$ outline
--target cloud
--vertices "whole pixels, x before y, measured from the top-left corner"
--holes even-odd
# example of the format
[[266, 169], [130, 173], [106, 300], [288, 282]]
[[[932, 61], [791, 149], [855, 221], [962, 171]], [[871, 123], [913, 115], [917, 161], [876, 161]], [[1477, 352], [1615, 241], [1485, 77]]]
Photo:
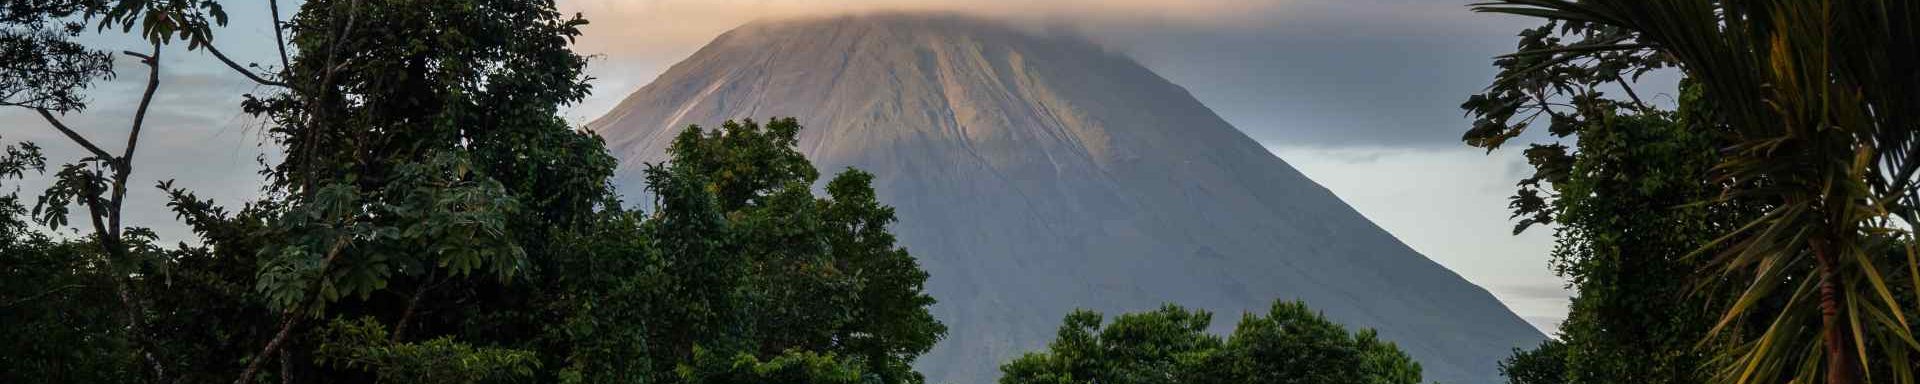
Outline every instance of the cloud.
[[1566, 283], [1538, 283], [1536, 284], [1518, 284], [1496, 287], [1495, 289], [1506, 293], [1512, 298], [1518, 300], [1566, 300], [1570, 296]]
[[571, 121], [584, 122], [598, 117], [620, 100], [725, 31], [755, 20], [885, 11], [944, 11], [994, 18], [1038, 30], [1071, 30], [1136, 59], [1151, 69], [1192, 91], [1201, 101], [1256, 139], [1293, 145], [1454, 147], [1468, 123], [1456, 105], [1486, 84], [1493, 74], [1490, 57], [1511, 51], [1515, 33], [1536, 21], [1473, 13], [1466, 6], [1471, 0], [726, 0], [560, 0], [562, 10], [584, 14], [590, 21], [576, 49], [596, 56], [588, 72], [595, 77], [595, 95], [564, 113]]
[[557, 4], [562, 11], [583, 14], [589, 21], [575, 50], [595, 56], [589, 73], [596, 78], [596, 96], [566, 112], [568, 119], [581, 123], [599, 116], [625, 96], [725, 31], [756, 20], [883, 12], [955, 12], [1037, 26], [1068, 26], [1088, 30], [1097, 29], [1119, 32], [1127, 29], [1113, 26], [1131, 25], [1183, 26], [1209, 29], [1226, 26], [1249, 27], [1268, 22], [1299, 0], [973, 0], [562, 0]]
[[1348, 147], [1338, 148], [1269, 145], [1271, 150], [1297, 169], [1330, 190], [1369, 219], [1417, 251], [1488, 290], [1510, 309], [1549, 334], [1565, 316], [1570, 293], [1548, 267], [1547, 259], [1552, 246], [1551, 229], [1538, 228], [1514, 237], [1506, 203], [1513, 190], [1513, 182], [1523, 177], [1529, 168], [1515, 151], [1499, 151], [1490, 155], [1465, 146], [1440, 149], [1393, 147]]
[[563, 11], [583, 13], [591, 20], [608, 21], [588, 26], [587, 46], [599, 45], [616, 49], [651, 43], [701, 43], [725, 30], [753, 20], [891, 11], [957, 12], [1004, 19], [1040, 20], [1123, 21], [1181, 24], [1246, 24], [1263, 22], [1297, 1], [1286, 0], [1051, 0], [648, 0], [563, 0], [558, 4]]
[[562, 0], [557, 4], [563, 12], [583, 14], [592, 24], [585, 27], [577, 48], [586, 52], [618, 57], [684, 54], [727, 30], [755, 20], [883, 12], [953, 12], [1028, 24], [1075, 27], [1092, 31], [1089, 35], [1116, 37], [1137, 36], [1141, 30], [1203, 31], [1236, 31], [1248, 33], [1270, 33], [1281, 31], [1332, 36], [1360, 34], [1431, 36], [1435, 30], [1489, 30], [1485, 19], [1474, 20], [1461, 4], [1453, 1], [1397, 0], [802, 0]]

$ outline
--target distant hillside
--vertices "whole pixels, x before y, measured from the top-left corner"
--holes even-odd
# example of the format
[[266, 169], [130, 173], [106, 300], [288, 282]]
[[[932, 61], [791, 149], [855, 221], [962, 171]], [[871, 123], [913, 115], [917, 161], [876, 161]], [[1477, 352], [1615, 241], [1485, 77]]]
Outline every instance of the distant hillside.
[[590, 125], [624, 161], [620, 188], [629, 196], [641, 194], [640, 163], [662, 161], [668, 140], [689, 124], [714, 125], [728, 119], [794, 116], [805, 125], [800, 148], [827, 174], [851, 166], [874, 172], [882, 201], [898, 208], [901, 240], [932, 275], [928, 289], [940, 302], [934, 311], [953, 331], [920, 365], [932, 383], [986, 384], [998, 377], [997, 365], [1050, 340], [1062, 316], [1077, 306], [1113, 313], [1150, 309], [1171, 301], [1216, 311], [1215, 329], [1229, 329], [1243, 311], [1262, 310], [1276, 298], [1299, 298], [1352, 326], [1373, 327], [1424, 362], [1428, 381], [1485, 384], [1497, 380], [1495, 362], [1515, 347], [1534, 345], [1544, 337], [1481, 289], [1409, 248], [1217, 116], [1188, 93], [1128, 58], [1074, 37], [1032, 35], [988, 21], [945, 15], [888, 14], [753, 23], [725, 33]]

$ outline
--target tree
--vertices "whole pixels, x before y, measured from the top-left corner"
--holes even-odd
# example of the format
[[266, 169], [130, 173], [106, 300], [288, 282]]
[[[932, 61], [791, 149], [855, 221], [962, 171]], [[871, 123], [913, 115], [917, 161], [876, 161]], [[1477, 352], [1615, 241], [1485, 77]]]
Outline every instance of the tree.
[[1572, 148], [1559, 143], [1534, 145], [1525, 153], [1536, 172], [1521, 182], [1512, 206], [1515, 217], [1526, 218], [1515, 230], [1525, 230], [1537, 223], [1557, 224], [1551, 264], [1576, 292], [1560, 338], [1569, 381], [1580, 383], [1700, 383], [1708, 378], [1702, 367], [1711, 356], [1697, 346], [1736, 292], [1726, 285], [1702, 292], [1687, 279], [1706, 263], [1694, 253], [1763, 211], [1762, 206], [1741, 200], [1716, 200], [1718, 191], [1726, 186], [1707, 177], [1718, 158], [1719, 136], [1696, 126], [1700, 117], [1699, 88], [1689, 82], [1683, 84], [1677, 111], [1630, 108], [1601, 117], [1605, 123], [1579, 125], [1570, 130], [1554, 132], [1561, 139], [1576, 140]]
[[[673, 147], [670, 160], [647, 169], [651, 213], [611, 208], [599, 212], [579, 230], [556, 233], [546, 252], [529, 253], [535, 283], [526, 285], [528, 305], [508, 312], [534, 316], [557, 314], [561, 321], [538, 322], [537, 350], [553, 373], [542, 380], [570, 382], [641, 382], [692, 383], [757, 381], [917, 383], [924, 379], [910, 366], [946, 329], [927, 312], [933, 300], [922, 291], [926, 275], [906, 251], [897, 247], [886, 226], [894, 220], [892, 210], [875, 200], [868, 173], [849, 169], [826, 184], [827, 196], [815, 197], [810, 189], [816, 170], [791, 147], [800, 126], [792, 119], [776, 119], [765, 127], [751, 121], [725, 123], [719, 132], [690, 127]], [[769, 172], [761, 167], [778, 167], [787, 171]]]
[[1056, 338], [1044, 352], [1028, 353], [1002, 366], [1002, 384], [1049, 383], [1056, 384], [1079, 383], [1379, 383], [1412, 384], [1421, 381], [1420, 366], [1390, 342], [1380, 341], [1370, 329], [1352, 333], [1297, 301], [1280, 301], [1264, 317], [1247, 313], [1227, 340], [1206, 333], [1212, 314], [1169, 305], [1155, 311], [1121, 315], [1103, 328], [1100, 313], [1078, 310], [1067, 316]]
[[696, 351], [692, 362], [678, 369], [679, 378], [682, 382], [716, 384], [750, 384], [773, 383], [802, 384], [847, 384], [864, 383], [861, 364], [828, 354], [800, 351], [787, 351], [765, 362], [751, 355], [734, 355], [731, 359], [720, 357], [703, 349]]
[[927, 275], [907, 251], [899, 248], [887, 228], [895, 219], [892, 209], [877, 202], [869, 173], [848, 169], [827, 182], [825, 199], [812, 196], [811, 186], [820, 173], [793, 148], [801, 126], [794, 119], [775, 119], [763, 126], [751, 120], [724, 123], [719, 131], [690, 127], [670, 146], [671, 161], [647, 169], [649, 186], [657, 199], [659, 210], [644, 227], [665, 267], [664, 298], [680, 304], [659, 321], [657, 369], [671, 369], [703, 352], [718, 360], [775, 359], [799, 351], [856, 363], [861, 372], [885, 383], [919, 383], [925, 379], [910, 368], [914, 358], [930, 349], [947, 329], [927, 312], [934, 300], [923, 291]]
[[916, 383], [925, 380], [910, 367], [916, 357], [929, 351], [945, 334], [946, 326], [933, 317], [928, 310], [936, 301], [924, 291], [929, 274], [921, 269], [913, 256], [895, 244], [895, 236], [887, 229], [896, 219], [893, 209], [880, 203], [871, 185], [874, 175], [849, 168], [825, 186], [830, 200], [822, 210], [827, 233], [827, 241], [837, 268], [854, 272], [851, 306], [855, 314], [846, 328], [838, 331], [835, 338], [841, 340], [848, 355], [860, 356], [866, 364], [865, 371], [877, 373], [885, 383]]
[[[568, 48], [584, 20], [559, 14], [550, 0], [313, 0], [284, 24], [271, 0], [280, 66], [240, 65], [212, 46], [211, 30], [225, 21], [217, 1], [31, 0], [0, 5], [1, 95], [6, 106], [30, 107], [95, 155], [65, 167], [29, 219], [60, 228], [70, 205], [84, 206], [95, 233], [83, 239], [55, 239], [22, 229], [24, 209], [12, 194], [0, 200], [0, 247], [8, 264], [1, 305], [32, 309], [31, 315], [0, 317], [11, 329], [42, 330], [7, 339], [27, 348], [0, 351], [0, 361], [25, 367], [3, 374], [95, 381], [214, 382], [359, 382], [372, 381], [711, 382], [813, 378], [827, 382], [920, 383], [910, 364], [946, 331], [928, 312], [927, 276], [888, 231], [894, 212], [876, 199], [869, 174], [849, 169], [826, 183], [826, 197], [812, 194], [819, 172], [793, 148], [800, 125], [792, 119], [724, 124], [721, 132], [692, 128], [674, 145], [673, 161], [648, 168], [653, 213], [624, 208], [607, 181], [616, 163], [596, 135], [570, 126], [555, 113], [586, 96], [585, 59]], [[233, 209], [164, 182], [159, 185], [199, 242], [163, 250], [151, 232], [117, 223], [138, 127], [121, 154], [107, 153], [60, 124], [56, 114], [85, 107], [81, 91], [106, 72], [109, 56], [69, 41], [89, 26], [125, 28], [138, 24], [155, 53], [135, 55], [157, 72], [159, 46], [180, 38], [263, 87], [239, 107], [262, 118], [283, 159], [266, 165], [268, 192]], [[9, 179], [45, 169], [36, 146], [9, 147], [0, 175]], [[141, 103], [153, 98], [155, 76]], [[123, 308], [100, 307], [110, 297]]]
[[[199, 0], [131, 1], [13, 1], [4, 6], [4, 104], [34, 109], [93, 156], [60, 169], [55, 184], [33, 214], [55, 228], [65, 224], [68, 204], [84, 206], [101, 252], [69, 253], [105, 261], [59, 260], [67, 266], [107, 266], [99, 276], [116, 281], [130, 332], [87, 336], [130, 339], [146, 361], [153, 381], [248, 381], [277, 356], [280, 379], [325, 378], [329, 372], [311, 364], [313, 350], [340, 344], [301, 320], [330, 315], [389, 319], [394, 346], [410, 345], [407, 330], [432, 325], [434, 337], [453, 333], [447, 321], [462, 304], [422, 301], [433, 290], [500, 290], [474, 274], [498, 284], [525, 270], [525, 250], [543, 245], [548, 231], [592, 216], [595, 205], [611, 197], [605, 181], [614, 164], [596, 137], [570, 128], [553, 114], [558, 106], [584, 96], [583, 59], [566, 49], [581, 20], [560, 17], [549, 2], [306, 2], [299, 20], [282, 24], [273, 0], [275, 38], [292, 28], [297, 55], [287, 55], [286, 40], [278, 39], [281, 63], [257, 73], [232, 61], [212, 46], [212, 27], [226, 22], [218, 2]], [[150, 232], [121, 226], [118, 217], [148, 101], [156, 95], [159, 48], [175, 38], [207, 52], [269, 91], [243, 107], [267, 118], [277, 141], [307, 151], [288, 157], [287, 163], [326, 168], [328, 172], [274, 172], [275, 191], [235, 213], [162, 182], [180, 216], [202, 237], [203, 245], [164, 251], [150, 245]], [[81, 110], [89, 81], [109, 75], [108, 55], [68, 41], [91, 25], [128, 31], [139, 24], [139, 36], [153, 45], [151, 54], [131, 53], [152, 71], [123, 154], [108, 153], [60, 122], [56, 115]], [[366, 102], [405, 101], [410, 109], [391, 109]], [[302, 139], [309, 135], [353, 139], [320, 143]], [[40, 361], [34, 366], [67, 367], [61, 361]], [[282, 352], [286, 344], [306, 344], [291, 354]], [[334, 65], [345, 54], [355, 65]], [[350, 376], [357, 368], [330, 372]]]
[[[52, 184], [33, 207], [33, 219], [55, 230], [67, 226], [72, 206], [80, 206], [99, 252], [69, 255], [91, 257], [102, 269], [101, 276], [111, 282], [128, 330], [126, 336], [149, 368], [148, 377], [159, 382], [172, 380], [166, 366], [171, 363], [159, 350], [155, 333], [146, 323], [148, 301], [146, 293], [137, 289], [139, 278], [161, 261], [135, 249], [151, 239], [149, 231], [122, 223], [122, 213], [128, 190], [127, 182], [135, 168], [135, 156], [150, 105], [160, 85], [161, 48], [177, 39], [186, 43], [188, 51], [200, 49], [220, 55], [211, 45], [211, 27], [226, 24], [226, 15], [218, 2], [203, 0], [22, 0], [0, 5], [0, 65], [0, 107], [17, 107], [33, 110], [54, 129], [88, 152], [88, 156], [59, 167]], [[97, 80], [113, 76], [112, 53], [73, 41], [90, 23], [100, 30], [116, 29], [133, 34], [146, 44], [145, 52], [121, 51], [147, 68], [147, 82], [137, 104], [123, 147], [116, 155], [62, 122], [61, 116], [82, 111], [88, 106], [82, 92]]]
[[335, 320], [324, 330], [322, 338], [330, 340], [316, 351], [317, 359], [325, 364], [348, 370], [359, 369], [375, 371], [378, 378], [416, 383], [439, 383], [452, 384], [514, 381], [531, 377], [540, 362], [534, 353], [512, 349], [477, 347], [455, 341], [450, 337], [441, 337], [419, 342], [396, 342], [382, 324], [373, 318], [363, 318], [358, 321]]
[[1503, 376], [1508, 377], [1508, 384], [1562, 384], [1569, 383], [1570, 373], [1567, 366], [1567, 345], [1557, 340], [1546, 340], [1535, 348], [1525, 350], [1516, 348], [1513, 355], [1499, 363], [1499, 370]]
[[[1519, 52], [1495, 62], [1503, 70], [1486, 93], [1471, 98], [1466, 105], [1479, 118], [1466, 137], [1470, 144], [1491, 149], [1516, 136], [1539, 116], [1549, 116], [1553, 133], [1580, 131], [1587, 125], [1607, 126], [1616, 109], [1648, 110], [1624, 77], [1672, 65], [1700, 85], [1700, 120], [1691, 126], [1715, 136], [1724, 146], [1703, 184], [1723, 186], [1715, 202], [1742, 201], [1765, 208], [1705, 247], [1714, 251], [1700, 272], [1682, 277], [1692, 287], [1734, 284], [1727, 295], [1705, 295], [1706, 301], [1728, 303], [1707, 335], [1713, 340], [1717, 382], [1827, 381], [1834, 384], [1873, 381], [1913, 382], [1913, 351], [1918, 350], [1907, 315], [1916, 305], [1903, 298], [1917, 255], [1902, 248], [1910, 234], [1892, 221], [1916, 222], [1913, 155], [1920, 151], [1913, 111], [1920, 110], [1920, 79], [1910, 76], [1920, 64], [1912, 48], [1920, 35], [1907, 26], [1920, 17], [1920, 8], [1891, 3], [1820, 1], [1613, 1], [1509, 0], [1477, 5], [1476, 10], [1545, 18], [1560, 23], [1560, 34], [1580, 39], [1563, 45], [1550, 27], [1528, 31]], [[1632, 102], [1606, 99], [1595, 89], [1601, 84], [1622, 86]], [[1523, 198], [1515, 204], [1538, 204], [1537, 199]]]
[[1102, 314], [1080, 309], [1066, 316], [1057, 336], [1046, 351], [1026, 354], [1002, 366], [1001, 383], [1166, 383], [1196, 380], [1221, 351], [1223, 344], [1219, 337], [1204, 333], [1212, 314], [1169, 305], [1155, 311], [1120, 315], [1112, 324], [1102, 327]]
[[[267, 95], [249, 97], [243, 108], [270, 121], [268, 133], [288, 154], [267, 173], [273, 192], [231, 216], [181, 190], [173, 190], [175, 209], [209, 241], [208, 260], [193, 260], [219, 270], [230, 264], [258, 264], [258, 274], [238, 277], [256, 291], [237, 298], [258, 300], [277, 318], [254, 350], [236, 357], [246, 362], [237, 382], [249, 382], [272, 356], [286, 361], [281, 376], [322, 368], [300, 366], [307, 352], [289, 357], [280, 351], [322, 329], [305, 320], [335, 316], [388, 320], [394, 341], [425, 333], [428, 337], [520, 326], [492, 316], [465, 316], [460, 305], [426, 300], [444, 290], [463, 293], [455, 297], [513, 299], [506, 285], [530, 269], [530, 251], [541, 251], [552, 230], [572, 229], [608, 196], [605, 181], [614, 164], [596, 137], [570, 128], [554, 114], [558, 107], [585, 97], [584, 59], [567, 49], [583, 20], [558, 14], [550, 2], [476, 0], [452, 2], [371, 1], [308, 1], [289, 23], [291, 55], [280, 72], [267, 77], [284, 86]], [[497, 340], [523, 345], [527, 332], [503, 332]], [[327, 344], [300, 346], [304, 352]]]
[[1364, 384], [1402, 384], [1419, 383], [1422, 379], [1422, 370], [1419, 363], [1397, 347], [1395, 343], [1380, 338], [1375, 330], [1363, 329], [1355, 334], [1356, 347], [1360, 350]]
[[1554, 187], [1560, 227], [1556, 232], [1555, 267], [1578, 291], [1562, 329], [1573, 382], [1698, 383], [1708, 379], [1701, 367], [1711, 356], [1697, 347], [1728, 304], [1725, 298], [1738, 293], [1727, 287], [1697, 288], [1687, 279], [1705, 263], [1692, 255], [1738, 224], [1759, 215], [1757, 206], [1734, 201], [1706, 204], [1722, 185], [1702, 183], [1714, 160], [1714, 141], [1689, 125], [1690, 116], [1679, 117], [1667, 112], [1618, 116], [1604, 128], [1578, 132], [1579, 151], [1571, 156], [1573, 170]]
[[[0, 382], [119, 382], [134, 380], [140, 371], [128, 370], [137, 364], [135, 349], [127, 341], [117, 298], [112, 293], [112, 277], [91, 261], [99, 260], [99, 248], [88, 242], [62, 242], [33, 230], [27, 207], [20, 201], [17, 191], [0, 195], [0, 325], [9, 330], [0, 336], [0, 342], [9, 352], [0, 354]], [[44, 172], [45, 159], [31, 142], [6, 146], [0, 157], [0, 189], [31, 172]]]

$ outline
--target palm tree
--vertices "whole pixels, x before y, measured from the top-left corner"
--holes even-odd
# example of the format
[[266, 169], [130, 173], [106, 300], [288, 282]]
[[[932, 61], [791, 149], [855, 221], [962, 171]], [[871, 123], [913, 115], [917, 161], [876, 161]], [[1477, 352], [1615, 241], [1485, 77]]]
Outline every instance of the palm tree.
[[[1701, 343], [1718, 347], [1716, 381], [1734, 383], [1819, 382], [1849, 384], [1863, 381], [1912, 383], [1920, 344], [1913, 336], [1912, 295], [1920, 290], [1920, 268], [1908, 229], [1916, 228], [1915, 174], [1920, 154], [1920, 57], [1920, 4], [1905, 0], [1502, 0], [1474, 5], [1476, 11], [1522, 15], [1623, 32], [1612, 40], [1516, 53], [1557, 63], [1609, 54], [1641, 54], [1671, 63], [1702, 88], [1707, 121], [1699, 125], [1725, 135], [1730, 143], [1713, 173], [1719, 182], [1731, 186], [1723, 196], [1761, 202], [1770, 209], [1761, 217], [1722, 238], [1708, 269], [1692, 276], [1696, 283], [1733, 282], [1746, 285], [1710, 334], [1729, 343]], [[1751, 325], [1753, 332], [1727, 332]]]

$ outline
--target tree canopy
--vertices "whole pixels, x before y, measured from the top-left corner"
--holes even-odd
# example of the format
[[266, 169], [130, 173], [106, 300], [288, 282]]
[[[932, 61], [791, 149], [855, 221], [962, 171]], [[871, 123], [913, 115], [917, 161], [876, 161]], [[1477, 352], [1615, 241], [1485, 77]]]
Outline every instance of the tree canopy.
[[[13, 193], [0, 200], [0, 248], [6, 263], [1, 324], [10, 328], [0, 381], [166, 382], [595, 382], [695, 383], [744, 381], [923, 383], [911, 366], [946, 330], [927, 311], [934, 301], [923, 292], [927, 275], [889, 232], [895, 213], [875, 197], [870, 174], [849, 168], [824, 183], [825, 196], [813, 194], [820, 173], [792, 148], [801, 126], [796, 120], [724, 122], [720, 131], [691, 127], [675, 143], [670, 161], [648, 166], [650, 206], [626, 207], [607, 183], [616, 163], [596, 135], [566, 124], [555, 113], [588, 94], [583, 58], [569, 49], [585, 20], [557, 12], [551, 1], [487, 0], [306, 0], [290, 20], [274, 20], [283, 55], [279, 65], [239, 65], [212, 47], [212, 31], [226, 20], [218, 2], [173, 0], [11, 2], [0, 8], [4, 106], [38, 110], [52, 127], [97, 153], [58, 168], [57, 182], [31, 210]], [[163, 181], [157, 190], [198, 239], [167, 248], [150, 231], [118, 222], [139, 121], [124, 154], [107, 153], [59, 123], [59, 113], [81, 113], [90, 82], [110, 75], [102, 49], [69, 39], [93, 27], [139, 26], [155, 50], [137, 56], [157, 75], [159, 46], [179, 40], [206, 51], [262, 87], [235, 109], [259, 116], [282, 158], [264, 165], [269, 190], [240, 206], [223, 205]], [[46, 171], [48, 162], [32, 143], [11, 144], [0, 164], [0, 183]], [[97, 231], [82, 238], [52, 238], [29, 226], [65, 227], [72, 205]], [[155, 74], [142, 105], [160, 88]]]
[[1421, 367], [1390, 341], [1381, 340], [1371, 329], [1351, 332], [1298, 301], [1279, 301], [1265, 315], [1245, 314], [1232, 334], [1224, 340], [1207, 332], [1212, 313], [1168, 305], [1154, 311], [1123, 314], [1103, 326], [1102, 314], [1081, 309], [1066, 316], [1055, 340], [1042, 352], [1028, 353], [1002, 366], [1001, 384], [1136, 383], [1333, 383], [1412, 384], [1421, 382]]

